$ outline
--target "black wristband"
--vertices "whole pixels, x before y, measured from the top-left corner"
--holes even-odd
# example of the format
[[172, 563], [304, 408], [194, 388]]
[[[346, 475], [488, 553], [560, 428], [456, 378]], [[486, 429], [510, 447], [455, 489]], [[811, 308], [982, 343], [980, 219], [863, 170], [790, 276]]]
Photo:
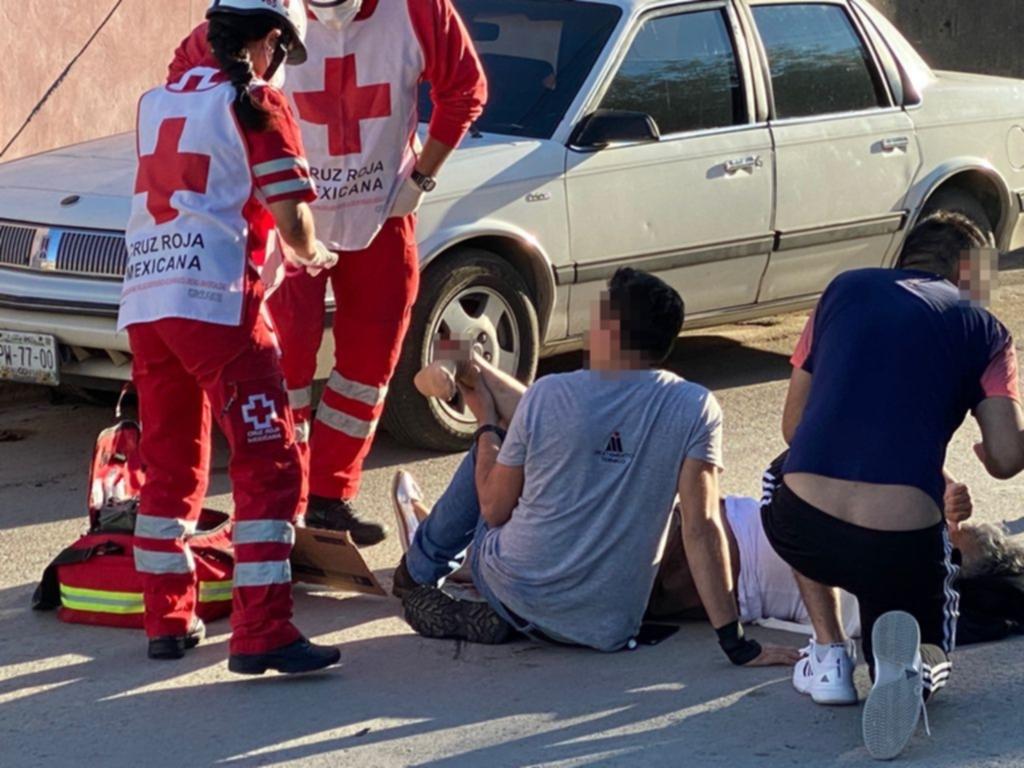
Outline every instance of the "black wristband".
[[472, 439], [473, 444], [475, 445], [480, 437], [485, 434], [491, 432], [497, 435], [502, 442], [504, 442], [507, 433], [504, 429], [492, 424], [487, 424], [478, 428], [475, 432]]
[[733, 664], [739, 666], [747, 664], [761, 654], [761, 646], [757, 641], [745, 638], [742, 626], [737, 620], [729, 624], [715, 630], [718, 637], [720, 646]]

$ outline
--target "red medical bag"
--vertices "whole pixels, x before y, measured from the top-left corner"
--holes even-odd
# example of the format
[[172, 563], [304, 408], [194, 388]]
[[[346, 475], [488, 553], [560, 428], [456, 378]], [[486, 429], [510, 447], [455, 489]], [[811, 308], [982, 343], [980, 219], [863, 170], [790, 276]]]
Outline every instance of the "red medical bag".
[[[58, 618], [67, 622], [142, 629], [143, 625], [143, 576], [135, 569], [132, 540], [140, 493], [145, 474], [139, 452], [140, 428], [136, 421], [122, 420], [120, 400], [116, 412], [118, 423], [100, 432], [93, 455], [89, 484], [89, 530], [72, 545], [60, 553], [47, 568], [33, 596], [32, 605], [37, 611], [58, 608]], [[231, 542], [231, 522], [228, 514], [204, 509], [189, 542], [194, 557], [198, 587], [197, 615], [207, 622], [230, 615], [234, 564]]]

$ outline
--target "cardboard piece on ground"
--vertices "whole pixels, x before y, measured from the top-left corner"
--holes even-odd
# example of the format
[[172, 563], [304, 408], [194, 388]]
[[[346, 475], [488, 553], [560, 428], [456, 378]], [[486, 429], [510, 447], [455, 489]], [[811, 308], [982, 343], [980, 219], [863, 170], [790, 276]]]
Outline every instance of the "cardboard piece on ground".
[[341, 590], [383, 596], [387, 594], [365, 562], [361, 554], [349, 537], [348, 533], [297, 527], [295, 544], [291, 559], [293, 577], [295, 581], [326, 586]]

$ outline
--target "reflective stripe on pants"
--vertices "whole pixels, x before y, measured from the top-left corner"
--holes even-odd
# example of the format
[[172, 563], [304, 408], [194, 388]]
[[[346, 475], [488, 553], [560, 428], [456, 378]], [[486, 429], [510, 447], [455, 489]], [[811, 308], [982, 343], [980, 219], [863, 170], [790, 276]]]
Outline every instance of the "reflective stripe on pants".
[[194, 573], [195, 569], [194, 559], [190, 549], [186, 546], [180, 552], [157, 552], [144, 549], [137, 545], [134, 548], [134, 559], [137, 572], [149, 574], [187, 574]]

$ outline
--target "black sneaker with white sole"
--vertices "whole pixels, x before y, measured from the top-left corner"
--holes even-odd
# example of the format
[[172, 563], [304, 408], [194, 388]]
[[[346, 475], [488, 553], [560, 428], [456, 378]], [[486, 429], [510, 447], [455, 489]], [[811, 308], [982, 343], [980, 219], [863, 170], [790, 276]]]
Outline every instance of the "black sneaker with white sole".
[[310, 495], [304, 524], [309, 528], [336, 531], [347, 531], [356, 545], [360, 547], [373, 546], [383, 541], [387, 535], [386, 527], [374, 522], [367, 521], [358, 515], [353, 500], [336, 499]]
[[188, 650], [196, 647], [205, 637], [205, 624], [197, 616], [193, 621], [187, 634], [183, 636], [163, 636], [152, 638], [148, 641], [148, 648], [147, 652], [148, 658], [156, 660], [175, 660], [183, 658]]
[[515, 633], [514, 628], [498, 615], [488, 603], [454, 599], [435, 586], [421, 585], [409, 592], [402, 600], [406, 622], [421, 636], [439, 639], [459, 639], [482, 644], [501, 644], [507, 642]]

